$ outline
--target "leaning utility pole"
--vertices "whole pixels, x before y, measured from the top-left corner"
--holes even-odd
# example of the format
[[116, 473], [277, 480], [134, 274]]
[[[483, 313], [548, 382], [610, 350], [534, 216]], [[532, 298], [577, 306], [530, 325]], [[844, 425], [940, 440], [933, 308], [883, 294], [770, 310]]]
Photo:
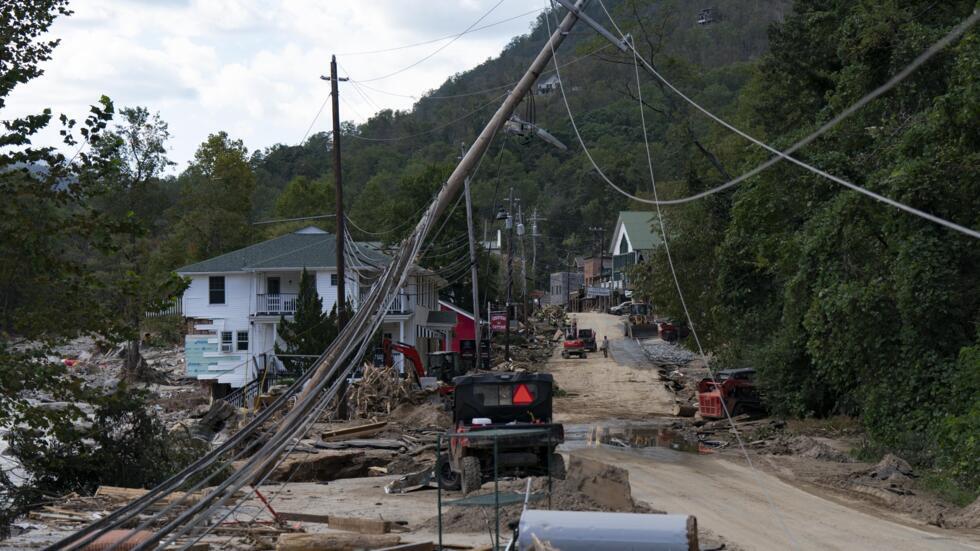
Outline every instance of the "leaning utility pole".
[[467, 223], [471, 268], [472, 290], [472, 303], [474, 319], [475, 338], [477, 349], [477, 367], [479, 364], [479, 347], [482, 340], [482, 332], [479, 302], [478, 279], [478, 269], [475, 239], [474, 222], [470, 189], [470, 179], [468, 175], [464, 179], [464, 190], [466, 207]]
[[345, 219], [343, 205], [343, 198], [341, 160], [340, 127], [338, 82], [349, 80], [338, 78], [336, 57], [332, 56], [330, 67], [331, 73], [329, 78], [321, 76], [321, 79], [330, 80], [331, 84], [331, 89], [333, 124], [332, 140], [333, 158], [333, 168], [335, 184], [336, 224], [335, 246], [336, 252], [337, 278], [337, 297], [336, 301], [338, 329], [343, 329], [347, 320], [345, 284], [345, 261], [344, 257], [345, 231]]

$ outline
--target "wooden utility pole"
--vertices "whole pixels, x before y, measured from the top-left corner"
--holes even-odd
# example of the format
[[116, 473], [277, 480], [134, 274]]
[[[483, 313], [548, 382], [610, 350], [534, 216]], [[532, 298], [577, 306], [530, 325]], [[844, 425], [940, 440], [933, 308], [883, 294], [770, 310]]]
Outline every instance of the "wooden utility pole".
[[470, 178], [467, 176], [464, 180], [464, 192], [465, 196], [467, 220], [469, 244], [471, 268], [472, 290], [472, 304], [474, 319], [475, 337], [477, 349], [477, 366], [479, 358], [479, 346], [482, 339], [482, 334], [478, 285], [478, 275], [477, 252], [475, 240], [474, 222], [470, 189]]
[[341, 162], [340, 126], [338, 82], [346, 79], [340, 79], [337, 74], [336, 56], [332, 56], [330, 65], [331, 73], [329, 79], [331, 83], [332, 112], [333, 118], [332, 146], [333, 152], [333, 168], [335, 184], [336, 224], [336, 236], [337, 294], [336, 302], [338, 329], [343, 329], [348, 318], [348, 314], [346, 310], [345, 260], [344, 256], [345, 242], [345, 219], [343, 205], [343, 196]]
[[510, 361], [510, 309], [512, 301], [513, 252], [513, 240], [514, 228], [513, 205], [514, 201], [513, 194], [513, 188], [510, 189], [508, 212], [506, 220], [506, 227], [508, 235], [507, 269], [506, 280], [505, 307], [506, 318], [505, 339], [505, 361]]

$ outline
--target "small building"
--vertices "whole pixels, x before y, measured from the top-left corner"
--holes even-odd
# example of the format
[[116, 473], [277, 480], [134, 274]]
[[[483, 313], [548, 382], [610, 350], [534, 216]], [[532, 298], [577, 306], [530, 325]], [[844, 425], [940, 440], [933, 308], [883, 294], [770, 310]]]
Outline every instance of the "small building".
[[560, 84], [558, 75], [554, 74], [543, 78], [538, 81], [536, 88], [539, 95], [549, 94], [557, 91]]
[[584, 285], [584, 277], [582, 272], [572, 272], [565, 271], [550, 274], [550, 297], [549, 304], [554, 305], [559, 305], [567, 308], [569, 303], [569, 297], [570, 293], [576, 292]]
[[[215, 397], [250, 383], [263, 370], [281, 365], [275, 355], [275, 346], [282, 343], [278, 336], [278, 324], [282, 316], [290, 320], [296, 311], [302, 269], [314, 274], [317, 291], [327, 313], [337, 304], [336, 237], [313, 226], [180, 268], [175, 272], [191, 281], [181, 298], [183, 314], [188, 321], [189, 333], [185, 338], [187, 375], [210, 383]], [[411, 275], [385, 314], [381, 328], [383, 335], [415, 346], [423, 357], [439, 343], [441, 319], [429, 324], [429, 313], [439, 313], [438, 291], [446, 282], [432, 272], [413, 265]], [[356, 310], [389, 259], [373, 243], [356, 243], [347, 266], [345, 292]], [[403, 361], [399, 354], [396, 361], [400, 368]]]
[[654, 250], [662, 245], [662, 239], [658, 232], [654, 232], [652, 226], [656, 221], [656, 214], [648, 211], [621, 211], [614, 230], [609, 252], [612, 258], [610, 286], [614, 291], [623, 291], [631, 289], [628, 272], [630, 267], [644, 261]]
[[441, 311], [455, 316], [455, 323], [450, 331], [447, 332], [441, 350], [457, 352], [461, 352], [460, 341], [467, 340], [476, 340], [476, 327], [473, 313], [466, 310], [446, 300], [440, 300], [439, 303]]
[[586, 292], [583, 307], [586, 310], [606, 311], [612, 304], [612, 293], [609, 284], [611, 280], [612, 266], [612, 255], [604, 255], [585, 258], [583, 268], [584, 284]]

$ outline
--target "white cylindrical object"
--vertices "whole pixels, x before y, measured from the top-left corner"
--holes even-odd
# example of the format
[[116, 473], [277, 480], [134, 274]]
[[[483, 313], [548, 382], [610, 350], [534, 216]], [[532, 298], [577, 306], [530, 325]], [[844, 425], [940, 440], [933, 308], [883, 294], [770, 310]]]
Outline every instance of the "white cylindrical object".
[[695, 517], [686, 515], [646, 514], [566, 511], [525, 510], [520, 518], [518, 545], [520, 551], [533, 549], [534, 538], [562, 551], [588, 551], [598, 549], [613, 551], [698, 551], [697, 525]]

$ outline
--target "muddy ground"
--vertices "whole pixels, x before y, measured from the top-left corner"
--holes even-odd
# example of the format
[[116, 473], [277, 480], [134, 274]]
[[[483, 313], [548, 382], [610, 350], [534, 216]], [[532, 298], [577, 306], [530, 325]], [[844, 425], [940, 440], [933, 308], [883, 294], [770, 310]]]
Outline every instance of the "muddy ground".
[[[846, 428], [839, 430], [769, 420], [736, 419], [748, 458], [743, 454], [727, 421], [710, 423], [669, 417], [676, 402], [690, 403], [693, 383], [706, 371], [699, 361], [667, 369], [674, 379], [688, 383], [680, 390], [659, 380], [657, 366], [637, 343], [623, 339], [620, 318], [601, 314], [578, 314], [579, 327], [591, 327], [612, 340], [612, 361], [593, 355], [584, 360], [553, 358], [548, 366], [560, 387], [578, 394], [556, 401], [557, 414], [574, 421], [565, 448], [583, 456], [612, 463], [629, 469], [634, 497], [666, 512], [695, 514], [700, 526], [726, 537], [730, 543], [745, 549], [980, 549], [980, 532], [966, 527], [976, 515], [977, 504], [963, 511], [944, 503], [920, 489], [913, 472], [891, 458], [878, 465], [856, 462], [849, 453], [861, 436]], [[641, 393], [634, 390], [633, 380], [644, 380]]]

